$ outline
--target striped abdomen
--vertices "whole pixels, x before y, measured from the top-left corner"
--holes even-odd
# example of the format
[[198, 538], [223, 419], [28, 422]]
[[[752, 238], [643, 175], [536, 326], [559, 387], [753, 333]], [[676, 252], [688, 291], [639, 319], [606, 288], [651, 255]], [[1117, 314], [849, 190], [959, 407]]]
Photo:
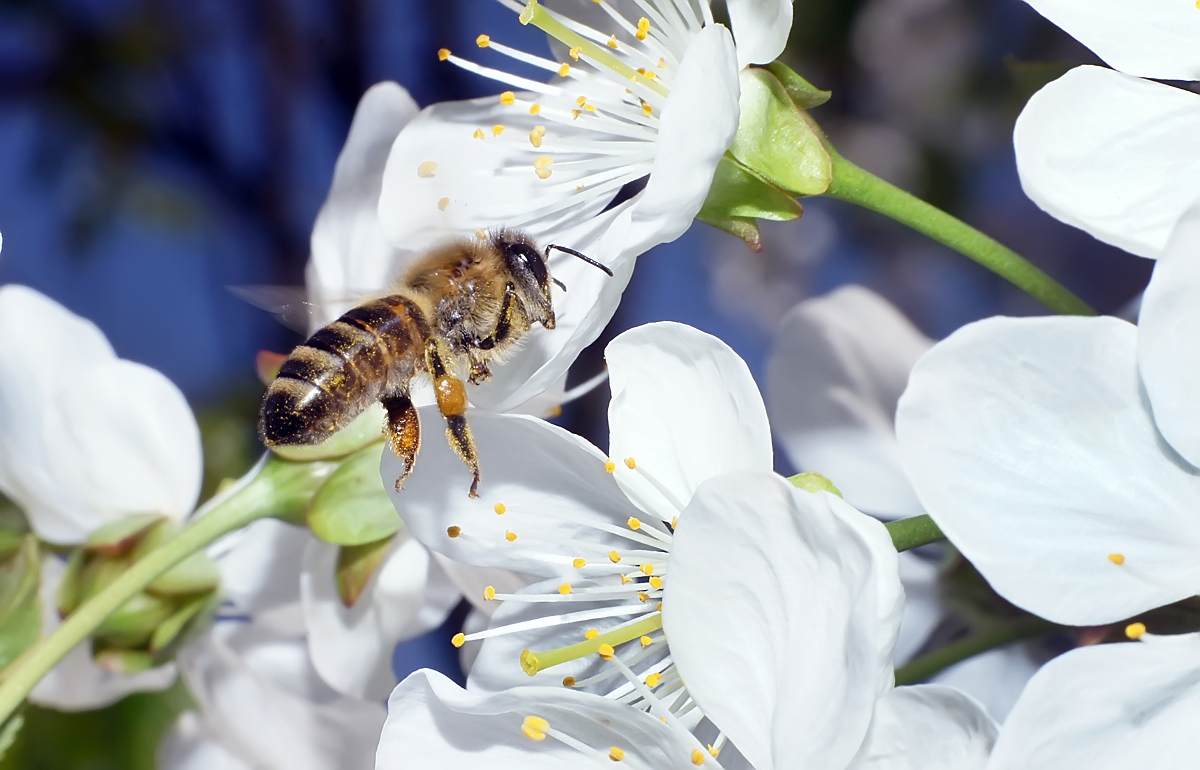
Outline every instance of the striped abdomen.
[[321, 442], [346, 425], [382, 396], [406, 384], [421, 365], [424, 339], [428, 336], [428, 327], [418, 307], [405, 297], [393, 295], [353, 308], [334, 322], [318, 331], [293, 351], [268, 389], [261, 412], [260, 431], [267, 445], [315, 444]]

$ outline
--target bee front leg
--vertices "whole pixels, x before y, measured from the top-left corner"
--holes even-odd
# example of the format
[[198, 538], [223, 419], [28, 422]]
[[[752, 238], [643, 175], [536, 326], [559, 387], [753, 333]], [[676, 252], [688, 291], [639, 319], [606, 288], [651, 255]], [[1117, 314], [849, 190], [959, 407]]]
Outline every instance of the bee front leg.
[[438, 407], [447, 424], [446, 436], [451, 447], [472, 471], [473, 479], [469, 491], [469, 497], [476, 498], [480, 477], [476, 447], [468, 424], [465, 418], [467, 407], [466, 387], [462, 380], [450, 374], [447, 370], [442, 352], [435, 341], [431, 340], [426, 347], [426, 359], [428, 370], [433, 381]]
[[405, 464], [403, 471], [395, 481], [394, 487], [398, 492], [414, 468], [416, 454], [420, 447], [420, 425], [417, 411], [408, 395], [401, 393], [381, 400], [387, 412], [388, 420], [386, 428], [388, 441], [392, 450]]

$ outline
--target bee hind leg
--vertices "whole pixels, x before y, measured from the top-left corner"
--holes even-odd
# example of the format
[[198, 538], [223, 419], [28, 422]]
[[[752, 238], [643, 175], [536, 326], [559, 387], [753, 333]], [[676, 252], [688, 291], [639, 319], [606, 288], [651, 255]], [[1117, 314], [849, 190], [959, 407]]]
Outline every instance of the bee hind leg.
[[445, 364], [443, 351], [436, 341], [430, 340], [426, 345], [426, 356], [427, 368], [432, 378], [438, 407], [447, 424], [446, 434], [450, 446], [471, 470], [473, 478], [469, 491], [469, 497], [476, 498], [480, 477], [478, 459], [475, 443], [465, 416], [468, 404], [465, 382], [450, 374]]
[[446, 416], [447, 429], [446, 434], [450, 445], [472, 472], [473, 477], [469, 491], [469, 495], [472, 499], [478, 496], [477, 490], [480, 480], [480, 473], [476, 449], [470, 429], [464, 416]]
[[400, 476], [395, 480], [394, 487], [399, 492], [403, 483], [411, 473], [415, 464], [416, 455], [420, 447], [420, 426], [417, 410], [407, 394], [398, 394], [381, 400], [388, 417], [386, 431], [389, 445], [394, 453], [405, 463]]

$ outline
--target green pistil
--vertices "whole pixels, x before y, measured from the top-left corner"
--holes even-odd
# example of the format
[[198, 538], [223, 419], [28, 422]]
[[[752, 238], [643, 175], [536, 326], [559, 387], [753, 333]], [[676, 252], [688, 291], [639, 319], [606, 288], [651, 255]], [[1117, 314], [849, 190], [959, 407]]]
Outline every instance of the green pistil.
[[603, 644], [607, 644], [615, 648], [619, 645], [656, 631], [662, 628], [662, 612], [655, 612], [635, 622], [577, 644], [542, 652], [534, 652], [528, 649], [522, 651], [520, 658], [521, 667], [527, 675], [533, 676], [539, 672], [565, 662], [597, 653]]

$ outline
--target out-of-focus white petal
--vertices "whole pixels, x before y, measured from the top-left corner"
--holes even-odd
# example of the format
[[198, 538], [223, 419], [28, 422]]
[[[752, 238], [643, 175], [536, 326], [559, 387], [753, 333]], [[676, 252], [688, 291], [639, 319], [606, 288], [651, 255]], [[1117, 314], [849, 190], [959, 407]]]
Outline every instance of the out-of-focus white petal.
[[1073, 650], [1049, 662], [1033, 677], [1005, 723], [988, 765], [989, 770], [1026, 770], [1030, 768], [1092, 768], [1096, 770], [1115, 770], [1148, 764], [1158, 768], [1186, 768], [1194, 766], [1196, 757], [1194, 734], [1196, 714], [1200, 711], [1200, 641], [1194, 633], [1180, 637], [1159, 637], [1141, 642], [1098, 645]]
[[781, 320], [766, 368], [766, 398], [772, 427], [791, 460], [800, 470], [818, 472], [831, 479], [851, 504], [863, 511], [887, 518], [917, 515], [924, 512], [904, 472], [894, 430], [895, 407], [913, 366], [932, 343], [884, 298], [860, 286], [846, 286], [824, 297], [800, 303]]
[[[1018, 167], [1024, 192], [1047, 213], [1102, 240], [1143, 257], [1156, 258], [1162, 253], [1171, 231], [1185, 209], [1200, 195], [1200, 94], [1097, 67], [1081, 65], [1041, 89], [1029, 101], [1017, 121], [1013, 135]], [[1189, 3], [1179, 3], [1193, 15], [1200, 15]], [[1129, 5], [1130, 14], [1141, 10], [1138, 6]]]
[[[686, 733], [679, 733], [655, 717], [609, 699], [561, 688], [522, 687], [495, 694], [482, 694], [463, 690], [438, 672], [423, 670], [411, 674], [393, 693], [388, 704], [388, 717], [379, 746], [376, 770], [390, 770], [401, 767], [484, 767], [497, 770], [564, 770], [606, 762], [620, 767], [621, 763], [608, 760], [612, 746], [624, 751], [624, 762], [632, 766], [670, 770], [696, 770], [691, 759], [692, 751], [703, 748]], [[547, 721], [549, 728], [583, 744], [579, 749], [550, 736], [535, 741], [522, 734], [523, 721], [531, 716]]]
[[[664, 322], [645, 325], [622, 333], [606, 347], [612, 393], [609, 411], [610, 454], [616, 465], [615, 475], [623, 490], [647, 512], [663, 511], [668, 522], [701, 483], [715, 476], [737, 470], [771, 470], [772, 462], [770, 431], [765, 406], [745, 362], [721, 340], [680, 323]], [[629, 469], [624, 461], [632, 456], [637, 467]], [[663, 496], [655, 485], [666, 489], [675, 500]]]
[[273, 519], [262, 519], [221, 539], [207, 552], [220, 566], [222, 595], [232, 604], [234, 613], [248, 615], [256, 625], [266, 626], [283, 635], [302, 636], [306, 631], [300, 593], [300, 577], [305, 549], [314, 539], [309, 530]]
[[180, 715], [162, 739], [157, 753], [159, 770], [259, 770], [238, 757], [218, 742], [208, 729], [197, 712], [187, 711]]
[[936, 346], [917, 364], [897, 412], [897, 432], [910, 477], [930, 516], [1000, 594], [1017, 605], [1056, 622], [1080, 626], [1110, 622], [1196, 594], [1200, 579], [1200, 519], [1195, 504], [1200, 498], [1200, 473], [1164, 446], [1141, 392], [1136, 362], [1137, 329], [1115, 318], [989, 319], [964, 327]]
[[[164, 690], [176, 680], [176, 666], [170, 664], [132, 675], [118, 674], [101, 667], [93, 659], [90, 642], [84, 641], [69, 653], [35, 686], [28, 699], [38, 705], [65, 711], [80, 711], [100, 708], [109, 705], [134, 692]], [[39, 592], [42, 605], [42, 637], [51, 635], [61, 624], [56, 607], [55, 596], [66, 566], [57, 556], [48, 556], [43, 561]]]
[[1039, 670], [1042, 661], [1028, 645], [1014, 644], [977, 655], [948, 668], [936, 675], [931, 681], [951, 687], [970, 696], [980, 703], [990, 716], [1001, 723], [1006, 719], [1030, 678]]
[[938, 577], [938, 565], [910, 551], [899, 554], [899, 573], [905, 596], [904, 607], [894, 653], [894, 660], [897, 665], [905, 663], [917, 653], [925, 643], [944, 614]]
[[488, 618], [496, 608], [496, 603], [485, 600], [483, 594], [486, 587], [491, 585], [500, 594], [512, 593], [531, 582], [530, 578], [517, 573], [495, 568], [481, 567], [454, 561], [436, 552], [430, 552], [451, 585], [473, 605], [475, 611], [483, 613]]
[[368, 89], [359, 102], [347, 139], [336, 164], [332, 184], [325, 202], [315, 221], [311, 241], [311, 258], [305, 273], [310, 301], [320, 304], [323, 312], [318, 325], [330, 322], [362, 295], [384, 291], [397, 268], [399, 253], [384, 237], [378, 218], [378, 209], [384, 166], [393, 143], [402, 128], [417, 115], [419, 108], [406, 90], [393, 82], [381, 82]]
[[426, 549], [412, 537], [402, 532], [396, 539], [383, 562], [353, 607], [347, 608], [340, 599], [335, 582], [336, 564], [339, 548], [313, 539], [307, 548], [300, 582], [309, 633], [309, 645], [313, 666], [330, 686], [344, 694], [369, 700], [383, 700], [396, 684], [391, 663], [395, 646], [398, 642], [418, 635], [438, 626], [458, 601], [458, 593], [448, 582]]
[[785, 48], [792, 25], [793, 13], [792, 0], [727, 0], [727, 8], [737, 47], [738, 69], [743, 68], [751, 64], [767, 64], [778, 58]]
[[968, 770], [985, 767], [998, 731], [996, 724], [975, 700], [951, 688], [939, 685], [922, 685], [896, 688], [887, 693], [877, 702], [867, 738], [861, 752], [850, 765], [851, 770]]
[[1138, 364], [1158, 429], [1174, 448], [1193, 465], [1200, 466], [1200, 400], [1196, 396], [1200, 389], [1200, 348], [1196, 343], [1200, 336], [1200, 267], [1200, 205], [1192, 207], [1180, 221], [1163, 256], [1156, 265], [1150, 282], [1144, 293], [1138, 323]]
[[674, 535], [663, 601], [664, 628], [677, 667], [696, 703], [758, 770], [800, 767], [845, 767], [858, 750], [866, 734], [876, 699], [892, 686], [892, 654], [903, 603], [896, 553], [883, 526], [830, 493], [806, 493], [771, 473], [749, 471], [717, 477], [701, 486], [680, 518]]
[[1196, 47], [1200, 36], [1200, 17], [1194, 4], [1181, 0], [1142, 0], [1132, 3], [1121, 0], [1096, 0], [1083, 4], [1069, 0], [1026, 0], [1034, 9], [1092, 50], [1111, 66], [1126, 73], [1148, 78], [1182, 80], [1200, 80], [1200, 53]]

